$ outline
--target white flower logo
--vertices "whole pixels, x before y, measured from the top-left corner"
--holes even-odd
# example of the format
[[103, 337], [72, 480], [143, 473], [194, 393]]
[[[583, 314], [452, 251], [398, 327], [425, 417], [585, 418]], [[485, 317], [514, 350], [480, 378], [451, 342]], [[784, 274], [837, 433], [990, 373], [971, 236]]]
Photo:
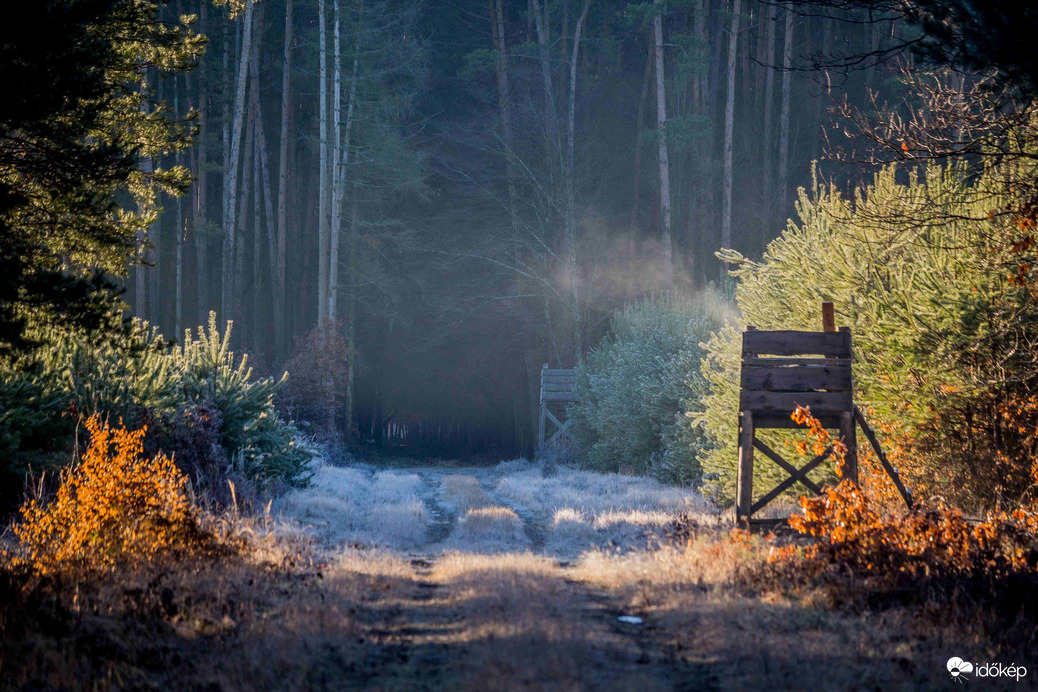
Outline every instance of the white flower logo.
[[958, 657], [952, 657], [947, 662], [946, 667], [953, 679], [960, 682], [966, 679], [965, 674], [972, 673], [974, 669], [973, 664]]

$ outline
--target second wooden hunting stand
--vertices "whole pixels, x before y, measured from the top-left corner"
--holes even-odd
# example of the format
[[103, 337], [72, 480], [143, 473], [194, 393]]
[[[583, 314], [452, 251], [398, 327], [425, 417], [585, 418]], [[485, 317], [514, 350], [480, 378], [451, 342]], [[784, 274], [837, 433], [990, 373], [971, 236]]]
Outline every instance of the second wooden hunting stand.
[[[546, 362], [542, 368], [541, 375], [538, 432], [538, 454], [564, 438], [574, 441], [571, 431], [572, 422], [565, 413], [565, 406], [578, 400], [576, 391], [576, 371], [569, 369], [549, 369]], [[550, 434], [546, 426], [549, 421], [554, 427], [554, 432]], [[551, 411], [554, 405], [555, 411]]]
[[[757, 438], [755, 433], [757, 429], [799, 428], [790, 416], [798, 405], [810, 408], [810, 412], [826, 429], [838, 429], [847, 448], [843, 477], [858, 482], [858, 453], [855, 423], [860, 424], [883, 466], [910, 508], [911, 497], [883, 453], [876, 437], [853, 402], [852, 357], [851, 331], [847, 326], [834, 331], [832, 303], [824, 303], [823, 309], [824, 332], [782, 331], [762, 331], [750, 326], [743, 334], [743, 341], [739, 414], [739, 453], [736, 498], [736, 519], [739, 524], [750, 525], [754, 514], [795, 484], [800, 483], [816, 494], [821, 494], [821, 489], [807, 476], [832, 454], [832, 444], [799, 470]], [[790, 475], [754, 503], [753, 498], [754, 449], [758, 450]]]

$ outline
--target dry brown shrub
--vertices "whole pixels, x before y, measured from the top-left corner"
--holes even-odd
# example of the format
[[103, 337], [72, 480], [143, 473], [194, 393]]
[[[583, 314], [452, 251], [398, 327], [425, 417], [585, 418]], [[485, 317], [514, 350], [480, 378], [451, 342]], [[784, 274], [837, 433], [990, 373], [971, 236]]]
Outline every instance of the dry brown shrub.
[[143, 440], [147, 429], [128, 430], [121, 425], [112, 426], [95, 414], [84, 422], [91, 441], [81, 462], [63, 470], [60, 485], [54, 498], [47, 503], [32, 498], [21, 508], [21, 521], [15, 525], [14, 532], [21, 544], [22, 553], [12, 558], [12, 564], [42, 575], [73, 569], [104, 572], [123, 564], [145, 561], [161, 555], [194, 552], [211, 544], [211, 536], [201, 528], [197, 511], [190, 499], [187, 478], [175, 465], [171, 458], [160, 453], [148, 458], [143, 455]]
[[297, 347], [286, 368], [291, 375], [286, 384], [285, 396], [293, 410], [295, 417], [310, 422], [316, 432], [343, 438], [350, 435], [345, 418], [345, 407], [348, 383], [350, 355], [340, 325], [331, 322], [315, 327]]

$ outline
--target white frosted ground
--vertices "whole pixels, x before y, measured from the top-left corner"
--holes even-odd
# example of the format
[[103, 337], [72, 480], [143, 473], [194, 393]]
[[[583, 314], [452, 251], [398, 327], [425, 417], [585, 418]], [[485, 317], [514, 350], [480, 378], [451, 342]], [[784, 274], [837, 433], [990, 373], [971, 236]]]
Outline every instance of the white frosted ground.
[[560, 467], [556, 475], [544, 478], [539, 466], [521, 459], [501, 463], [493, 467], [452, 468], [432, 467], [380, 470], [364, 465], [339, 467], [318, 461], [311, 487], [290, 492], [275, 502], [274, 510], [286, 524], [298, 527], [327, 549], [380, 547], [405, 552], [434, 553], [457, 551], [488, 554], [529, 551], [570, 559], [591, 548], [645, 548], [651, 536], [683, 512], [698, 515], [703, 522], [715, 519], [716, 511], [692, 489], [663, 485], [653, 479]]

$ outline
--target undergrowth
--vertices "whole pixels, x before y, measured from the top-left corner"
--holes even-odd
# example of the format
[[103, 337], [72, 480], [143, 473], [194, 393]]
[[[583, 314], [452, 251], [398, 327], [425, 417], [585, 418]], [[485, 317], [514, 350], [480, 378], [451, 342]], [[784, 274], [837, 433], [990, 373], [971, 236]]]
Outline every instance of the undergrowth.
[[111, 425], [95, 414], [84, 422], [91, 441], [81, 461], [61, 471], [61, 483], [55, 496], [48, 502], [33, 497], [21, 508], [21, 519], [13, 528], [22, 549], [11, 559], [11, 565], [42, 576], [64, 571], [106, 572], [123, 565], [137, 563], [166, 555], [183, 555], [212, 549], [216, 544], [214, 537], [201, 526], [198, 512], [190, 499], [187, 477], [179, 471], [171, 458], [160, 453], [150, 457], [143, 455], [144, 428], [133, 430]]

